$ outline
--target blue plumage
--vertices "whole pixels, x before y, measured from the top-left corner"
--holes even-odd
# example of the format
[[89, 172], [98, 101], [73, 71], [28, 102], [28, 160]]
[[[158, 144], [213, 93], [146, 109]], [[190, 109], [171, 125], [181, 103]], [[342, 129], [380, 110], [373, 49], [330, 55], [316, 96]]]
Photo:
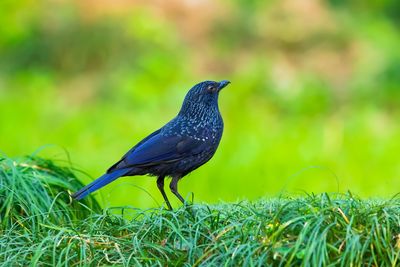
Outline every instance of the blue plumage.
[[125, 169], [121, 169], [110, 173], [107, 173], [98, 178], [93, 182], [88, 185], [87, 185], [73, 195], [75, 199], [79, 200], [85, 197], [91, 193], [110, 183], [111, 182], [127, 173], [129, 171]]
[[126, 176], [143, 175], [147, 174], [157, 176], [157, 185], [165, 200], [169, 209], [172, 209], [164, 190], [164, 178], [167, 176], [173, 177], [169, 188], [184, 204], [184, 200], [177, 190], [177, 184], [180, 179], [195, 169], [207, 162], [214, 154], [219, 144], [223, 130], [223, 121], [218, 106], [218, 98], [220, 90], [230, 83], [227, 81], [216, 82], [212, 81], [206, 81], [198, 84], [189, 90], [185, 98], [180, 111], [177, 116], [160, 129], [156, 131], [144, 139], [126, 153], [119, 161], [109, 168], [105, 174], [80, 190], [71, 196], [78, 200], [122, 176]]

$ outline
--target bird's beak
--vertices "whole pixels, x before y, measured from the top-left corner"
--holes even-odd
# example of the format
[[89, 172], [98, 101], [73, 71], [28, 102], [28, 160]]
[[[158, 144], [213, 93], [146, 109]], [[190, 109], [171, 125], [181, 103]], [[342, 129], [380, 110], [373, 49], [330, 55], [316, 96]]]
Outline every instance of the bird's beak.
[[220, 91], [221, 90], [225, 87], [231, 82], [227, 80], [222, 80], [224, 81], [220, 81], [219, 84], [218, 90]]

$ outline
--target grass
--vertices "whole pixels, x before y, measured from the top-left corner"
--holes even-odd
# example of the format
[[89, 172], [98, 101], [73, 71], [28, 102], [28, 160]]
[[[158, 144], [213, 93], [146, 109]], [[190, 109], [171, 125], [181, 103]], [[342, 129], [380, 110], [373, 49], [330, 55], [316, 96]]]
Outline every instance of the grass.
[[186, 265], [197, 266], [211, 265], [220, 266], [269, 266], [398, 266], [400, 249], [400, 198], [369, 200], [362, 200], [350, 194], [326, 194], [264, 199], [253, 202], [245, 201], [215, 205], [196, 204], [180, 208], [172, 212], [159, 208], [145, 210], [129, 207], [118, 207], [102, 210], [94, 199], [90, 197], [81, 204], [71, 200], [66, 192], [77, 190], [81, 185], [70, 167], [61, 167], [48, 160], [28, 157], [15, 160], [3, 157], [0, 164], [0, 265], [47, 266], [117, 265], [122, 266], [143, 265], [176, 266]]

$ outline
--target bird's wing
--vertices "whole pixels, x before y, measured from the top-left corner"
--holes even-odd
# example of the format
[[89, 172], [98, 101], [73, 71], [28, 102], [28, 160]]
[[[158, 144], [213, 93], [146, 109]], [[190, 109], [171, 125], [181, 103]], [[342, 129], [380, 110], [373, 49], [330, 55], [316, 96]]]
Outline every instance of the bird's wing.
[[129, 150], [120, 160], [110, 167], [107, 171], [107, 173], [111, 172], [116, 169], [117, 165], [125, 159], [128, 155], [132, 153], [140, 146], [148, 140], [153, 137], [159, 134], [161, 130], [162, 129], [158, 129], [158, 130], [149, 135], [142, 140]]
[[110, 168], [110, 171], [126, 168], [135, 167], [143, 167], [161, 164], [164, 163], [171, 163], [182, 159], [186, 157], [200, 153], [209, 142], [208, 140], [200, 140], [189, 137], [173, 136], [163, 136], [159, 134], [155, 134], [143, 142], [137, 145], [132, 149], [118, 162], [114, 166]]
[[158, 130], [149, 135], [142, 140], [129, 150], [121, 159], [125, 159], [124, 158], [135, 150], [148, 140], [153, 137], [159, 134], [161, 130], [162, 129], [158, 129]]

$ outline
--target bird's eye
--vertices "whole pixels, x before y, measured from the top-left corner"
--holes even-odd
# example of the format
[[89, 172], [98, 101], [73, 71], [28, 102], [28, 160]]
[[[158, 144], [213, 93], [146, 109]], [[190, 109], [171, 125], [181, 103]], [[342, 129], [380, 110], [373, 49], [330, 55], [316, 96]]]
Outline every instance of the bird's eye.
[[207, 91], [213, 92], [212, 91], [214, 90], [214, 86], [213, 85], [209, 85], [208, 87], [207, 85]]

